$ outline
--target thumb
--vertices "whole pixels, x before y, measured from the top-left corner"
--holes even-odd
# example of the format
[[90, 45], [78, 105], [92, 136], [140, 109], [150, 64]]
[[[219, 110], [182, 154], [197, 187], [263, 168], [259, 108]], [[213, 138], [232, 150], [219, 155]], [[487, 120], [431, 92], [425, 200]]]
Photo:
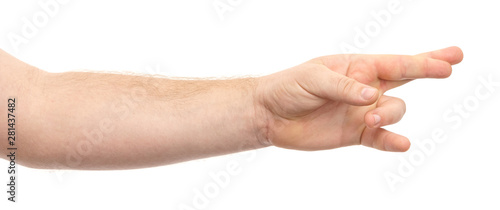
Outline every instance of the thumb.
[[325, 67], [323, 68], [317, 68], [309, 72], [307, 76], [296, 79], [299, 85], [311, 93], [319, 97], [334, 101], [343, 102], [352, 105], [360, 106], [373, 104], [378, 98], [378, 89], [372, 87], [361, 83], [353, 79], [333, 71]]

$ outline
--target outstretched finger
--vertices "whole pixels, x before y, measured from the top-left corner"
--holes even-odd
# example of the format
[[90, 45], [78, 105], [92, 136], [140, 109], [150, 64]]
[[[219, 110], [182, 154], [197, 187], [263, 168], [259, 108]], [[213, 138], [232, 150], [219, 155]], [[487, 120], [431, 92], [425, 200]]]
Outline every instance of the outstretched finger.
[[445, 48], [438, 50], [428, 52], [419, 54], [416, 56], [420, 56], [439, 60], [445, 61], [452, 65], [460, 63], [463, 59], [463, 52], [459, 47], [453, 46], [451, 47]]
[[451, 64], [445, 61], [430, 58], [421, 56], [395, 55], [375, 55], [370, 59], [373, 59], [373, 65], [379, 79], [391, 81], [397, 81], [410, 79], [429, 78], [444, 78], [448, 77], [451, 73]]
[[451, 66], [462, 61], [463, 57], [463, 53], [461, 49], [457, 47], [450, 47], [416, 55], [366, 55], [362, 54], [344, 55], [335, 55], [323, 56], [312, 60], [311, 62], [324, 65], [330, 69], [351, 77], [355, 75], [362, 78], [367, 77], [366, 81], [370, 82], [376, 79], [380, 80], [381, 84], [381, 90], [384, 91], [403, 85], [415, 79], [424, 78], [445, 78], [451, 75], [452, 70]]
[[[451, 73], [451, 66], [460, 63], [463, 59], [463, 53], [461, 49], [455, 46], [451, 47], [419, 54], [412, 57], [419, 57], [423, 60], [432, 60], [433, 65], [426, 64], [427, 68], [424, 72], [429, 72], [429, 75], [438, 75], [437, 77], [433, 76], [429, 76], [432, 78], [443, 78], [449, 76]], [[381, 89], [384, 91], [403, 85], [411, 81], [416, 78], [410, 78], [397, 81], [391, 80], [389, 79], [381, 81]], [[382, 79], [385, 77], [381, 77]]]

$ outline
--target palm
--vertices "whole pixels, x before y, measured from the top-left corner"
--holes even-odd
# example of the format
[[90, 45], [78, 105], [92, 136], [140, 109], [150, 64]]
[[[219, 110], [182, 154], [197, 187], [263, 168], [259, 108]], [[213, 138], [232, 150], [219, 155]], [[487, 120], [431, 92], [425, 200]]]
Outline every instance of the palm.
[[[366, 115], [376, 109], [383, 109], [381, 104], [386, 103], [389, 111], [400, 112], [404, 113], [404, 104], [398, 99], [382, 95], [387, 90], [401, 85], [413, 79], [426, 77], [441, 78], [447, 77], [451, 72], [450, 64], [458, 63], [461, 59], [461, 53], [456, 52], [458, 48], [449, 48], [441, 51], [437, 51], [416, 56], [407, 56], [402, 59], [397, 56], [329, 56], [318, 58], [271, 76], [279, 78], [280, 82], [277, 86], [270, 85], [273, 91], [264, 98], [264, 103], [268, 109], [272, 119], [269, 125], [269, 139], [273, 145], [288, 148], [306, 150], [328, 149], [363, 143], [363, 144], [385, 150], [383, 143], [384, 139], [376, 139], [385, 137], [385, 141], [408, 141], [403, 137], [380, 128], [369, 128], [370, 120]], [[378, 102], [361, 106], [353, 105], [340, 101], [332, 100], [317, 95], [314, 91], [320, 78], [314, 76], [325, 72], [326, 66], [328, 70], [348, 77], [362, 83], [379, 89], [380, 96]], [[340, 84], [339, 87], [332, 87], [339, 91], [346, 87]], [[397, 120], [391, 119], [384, 124], [396, 123], [400, 116]]]

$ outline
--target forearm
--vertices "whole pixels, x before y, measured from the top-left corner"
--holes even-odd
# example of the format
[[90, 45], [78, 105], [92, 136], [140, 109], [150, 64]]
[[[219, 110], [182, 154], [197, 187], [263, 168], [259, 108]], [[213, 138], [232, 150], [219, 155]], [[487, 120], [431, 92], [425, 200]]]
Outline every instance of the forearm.
[[[41, 79], [40, 84], [31, 94], [19, 97], [21, 101], [27, 97], [36, 97], [36, 103], [31, 103], [27, 109], [31, 110], [29, 123], [23, 125], [24, 138], [18, 142], [18, 147], [23, 149], [19, 159], [21, 163], [32, 167], [45, 168], [54, 168], [65, 167], [83, 169], [120, 169], [156, 166], [263, 147], [258, 138], [263, 122], [257, 121], [254, 96], [256, 82], [254, 78], [227, 80], [176, 80], [139, 76], [81, 72], [68, 72], [66, 73], [48, 73]], [[23, 110], [19, 110], [19, 115], [24, 115]]]

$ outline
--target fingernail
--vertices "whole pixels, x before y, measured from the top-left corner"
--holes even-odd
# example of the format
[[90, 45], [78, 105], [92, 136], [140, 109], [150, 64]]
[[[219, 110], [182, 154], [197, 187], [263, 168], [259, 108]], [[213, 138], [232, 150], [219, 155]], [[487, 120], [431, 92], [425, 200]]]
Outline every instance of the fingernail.
[[378, 91], [377, 89], [373, 88], [364, 88], [361, 93], [363, 99], [366, 100], [370, 100]]
[[379, 115], [375, 114], [373, 114], [374, 124], [375, 126], [379, 126], [378, 125], [381, 120], [381, 117]]

